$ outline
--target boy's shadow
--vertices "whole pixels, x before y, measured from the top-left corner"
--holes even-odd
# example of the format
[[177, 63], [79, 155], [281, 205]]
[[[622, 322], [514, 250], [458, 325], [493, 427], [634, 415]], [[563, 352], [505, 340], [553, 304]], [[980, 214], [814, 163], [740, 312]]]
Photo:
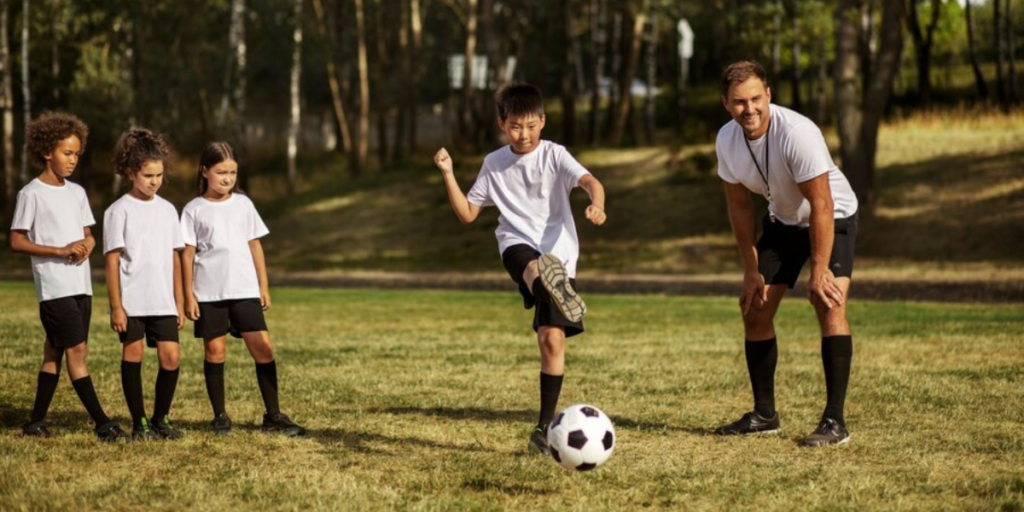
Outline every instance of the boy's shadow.
[[[409, 436], [391, 436], [365, 431], [357, 431], [334, 428], [309, 430], [306, 436], [328, 447], [341, 447], [346, 451], [374, 455], [388, 455], [403, 456], [403, 450], [410, 448], [422, 448], [467, 452], [493, 452], [489, 448], [478, 443], [471, 445], [460, 445], [435, 441]], [[394, 447], [394, 451], [374, 447], [375, 444], [382, 444]]]

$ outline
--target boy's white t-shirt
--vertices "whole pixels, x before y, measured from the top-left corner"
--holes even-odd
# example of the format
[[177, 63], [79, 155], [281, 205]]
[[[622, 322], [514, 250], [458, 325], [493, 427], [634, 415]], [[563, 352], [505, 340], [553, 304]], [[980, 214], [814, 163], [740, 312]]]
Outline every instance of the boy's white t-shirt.
[[193, 292], [199, 303], [235, 299], [260, 298], [259, 284], [249, 242], [266, 235], [269, 231], [249, 198], [239, 193], [234, 193], [227, 199], [220, 202], [210, 201], [200, 196], [189, 202], [182, 211], [181, 228], [185, 244], [196, 247], [194, 270]]
[[141, 200], [126, 193], [107, 209], [104, 216], [104, 254], [121, 248], [119, 270], [122, 306], [129, 317], [178, 315], [174, 294], [174, 258], [178, 257], [175, 250], [185, 247], [176, 209], [171, 203], [158, 196], [148, 200]]
[[569, 193], [589, 171], [574, 159], [565, 147], [543, 139], [536, 149], [526, 154], [515, 154], [508, 145], [486, 156], [477, 179], [467, 195], [468, 202], [481, 207], [497, 206], [500, 212], [499, 225], [495, 232], [501, 254], [510, 246], [520, 244], [530, 245], [540, 252], [553, 254], [563, 262], [570, 277], [575, 277], [579, 249], [578, 238], [570, 205]]
[[[810, 204], [796, 186], [828, 172], [834, 206], [834, 218], [846, 218], [856, 213], [858, 206], [857, 199], [849, 183], [832, 158], [820, 129], [808, 118], [790, 109], [772, 104], [769, 108], [770, 120], [768, 132], [757, 140], [748, 140], [750, 147], [748, 151], [743, 130], [735, 120], [728, 122], [718, 133], [716, 145], [719, 178], [729, 183], [741, 184], [751, 191], [767, 197], [763, 173], [767, 174], [771, 195], [768, 208], [784, 225], [808, 227], [810, 218]], [[766, 141], [769, 146], [767, 172], [765, 164]], [[760, 170], [754, 165], [754, 157]]]
[[[52, 247], [64, 247], [70, 243], [84, 239], [84, 229], [95, 224], [84, 188], [77, 184], [66, 180], [63, 186], [49, 185], [35, 178], [19, 191], [11, 230], [26, 230], [28, 239], [35, 244]], [[69, 263], [63, 258], [32, 256], [31, 260], [38, 302], [79, 295], [92, 295], [90, 264], [88, 259], [79, 264]]]

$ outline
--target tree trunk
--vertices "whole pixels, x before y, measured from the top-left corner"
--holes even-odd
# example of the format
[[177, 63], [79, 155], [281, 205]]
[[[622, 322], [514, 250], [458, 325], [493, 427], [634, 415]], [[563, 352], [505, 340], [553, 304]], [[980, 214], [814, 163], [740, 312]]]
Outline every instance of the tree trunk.
[[288, 168], [288, 186], [290, 195], [296, 192], [297, 171], [296, 163], [298, 139], [301, 117], [300, 85], [302, 65], [301, 61], [302, 47], [302, 14], [303, 0], [294, 0], [294, 17], [292, 66], [290, 80], [290, 119], [287, 146]]
[[323, 7], [322, 0], [311, 0], [318, 23], [318, 30], [327, 50], [325, 58], [328, 79], [331, 92], [334, 115], [342, 138], [342, 148], [347, 158], [353, 177], [358, 177], [361, 170], [359, 163], [354, 155], [352, 139], [344, 107], [343, 98], [336, 67], [336, 56], [337, 52], [328, 29], [326, 16]]
[[827, 43], [826, 39], [823, 37], [819, 39], [817, 55], [818, 72], [816, 88], [816, 120], [818, 124], [825, 124], [828, 118], [827, 111], [827, 102], [826, 87], [828, 74]]
[[476, 36], [478, 17], [478, 0], [467, 0], [466, 29], [464, 51], [464, 65], [462, 81], [462, 94], [459, 118], [459, 133], [462, 141], [463, 149], [469, 149], [475, 139], [473, 135], [473, 118], [472, 109], [473, 87], [472, 76], [477, 40]]
[[835, 13], [836, 25], [836, 54], [835, 83], [836, 103], [843, 169], [857, 195], [863, 209], [869, 213], [873, 210], [875, 161], [879, 125], [890, 96], [902, 48], [902, 32], [903, 2], [886, 2], [883, 7], [880, 46], [874, 62], [872, 75], [863, 76], [863, 94], [857, 94], [860, 40], [856, 21], [861, 12], [856, 0], [839, 0]]
[[972, 0], [965, 1], [965, 12], [968, 40], [968, 49], [976, 84], [976, 88], [979, 96], [984, 99], [988, 97], [988, 91], [987, 86], [979, 66], [975, 48], [973, 26], [971, 14], [971, 8]]
[[400, 24], [398, 30], [399, 39], [398, 44], [398, 61], [395, 66], [400, 69], [403, 76], [398, 80], [406, 92], [398, 102], [396, 121], [391, 157], [391, 161], [395, 162], [403, 160], [403, 145], [406, 141], [406, 134], [408, 119], [412, 110], [409, 107], [408, 92], [412, 87], [411, 73], [414, 65], [412, 60], [408, 57], [410, 53], [409, 47], [410, 33], [409, 8], [408, 3], [402, 0], [400, 4]]
[[388, 146], [388, 119], [391, 96], [387, 82], [392, 73], [390, 71], [390, 61], [387, 55], [387, 40], [382, 22], [383, 10], [380, 0], [373, 0], [373, 33], [376, 46], [376, 64], [372, 73], [375, 85], [375, 91], [373, 104], [377, 120], [377, 150], [380, 167], [388, 166], [390, 154]]
[[21, 37], [22, 47], [21, 51], [22, 55], [22, 67], [21, 71], [22, 85], [24, 130], [26, 135], [22, 150], [22, 157], [20, 175], [21, 183], [26, 183], [30, 180], [28, 151], [27, 140], [27, 129], [32, 119], [31, 114], [31, 100], [30, 77], [29, 71], [30, 67], [29, 45], [30, 15], [30, 0], [23, 0], [23, 17]]
[[998, 0], [993, 0], [993, 31], [995, 43], [996, 63], [996, 88], [998, 103], [1005, 109], [1008, 105], [1004, 75], [1004, 64], [1005, 56], [1004, 33], [1001, 12], [1001, 6], [1002, 2]]
[[1009, 101], [1015, 104], [1019, 101], [1018, 80], [1015, 61], [1016, 59], [1016, 53], [1012, 11], [1011, 10], [1012, 0], [1006, 0], [1006, 3], [1004, 15], [1006, 20], [1006, 24], [1009, 70]]
[[781, 76], [782, 46], [782, 17], [781, 6], [776, 3], [771, 7], [773, 14], [773, 31], [772, 40], [771, 61], [772, 61], [770, 82], [780, 80]]
[[575, 145], [575, 126], [576, 122], [575, 107], [575, 97], [573, 84], [574, 80], [573, 51], [572, 53], [573, 41], [572, 26], [574, 21], [571, 0], [560, 0], [563, 42], [562, 43], [563, 59], [561, 73], [561, 100], [563, 112], [562, 126], [563, 130], [563, 144], [570, 146]]
[[409, 75], [410, 87], [407, 93], [409, 100], [409, 115], [408, 150], [410, 154], [414, 154], [417, 148], [418, 122], [417, 108], [418, 104], [418, 56], [422, 40], [422, 20], [420, 10], [420, 0], [410, 0], [411, 42], [410, 60], [411, 68]]
[[[9, 42], [8, 23], [10, 0], [0, 0], [0, 74], [2, 74], [2, 95], [0, 99], [0, 106], [3, 116], [3, 158], [5, 185], [5, 221], [12, 220], [18, 185], [18, 177], [14, 162], [14, 124], [12, 78], [12, 62]], [[9, 226], [9, 221], [4, 223]]]
[[616, 121], [610, 139], [610, 145], [617, 146], [622, 144], [624, 134], [627, 128], [628, 116], [632, 100], [631, 87], [636, 71], [636, 67], [639, 55], [643, 31], [646, 20], [646, 14], [643, 8], [635, 12], [630, 49], [626, 57], [625, 65], [619, 78], [620, 88], [620, 97], [617, 107]]
[[605, 130], [606, 136], [610, 136], [614, 126], [616, 125], [617, 111], [621, 96], [620, 81], [622, 55], [621, 48], [622, 44], [623, 18], [622, 6], [620, 5], [614, 9], [612, 27], [611, 58], [611, 67], [609, 75], [609, 86], [610, 88]]
[[928, 25], [922, 33], [917, 10], [917, 0], [909, 0], [907, 7], [907, 28], [911, 34], [914, 47], [918, 71], [918, 81], [917, 88], [921, 103], [926, 107], [932, 104], [932, 92], [930, 76], [930, 64], [931, 52], [934, 35], [940, 16], [942, 4], [942, 0], [931, 0], [930, 5], [931, 17]]
[[592, 81], [592, 87], [590, 101], [590, 110], [588, 114], [588, 142], [592, 147], [597, 144], [599, 130], [598, 127], [601, 102], [601, 81], [603, 74], [605, 55], [605, 21], [607, 0], [591, 0], [591, 52], [593, 56]]
[[644, 130], [645, 140], [648, 145], [654, 145], [655, 124], [657, 81], [657, 73], [656, 60], [658, 43], [657, 22], [659, 14], [658, 9], [659, 0], [650, 0], [648, 17], [649, 19], [648, 46], [646, 54], [646, 91], [644, 121]]
[[59, 104], [61, 93], [59, 85], [60, 81], [60, 54], [61, 30], [66, 22], [63, 15], [64, 11], [64, 6], [61, 0], [51, 0], [50, 5], [51, 14], [50, 19], [51, 38], [50, 42], [51, 58], [51, 78], [52, 82], [51, 86], [52, 100], [54, 105]]
[[367, 163], [370, 115], [370, 99], [367, 53], [364, 0], [355, 0], [354, 4], [355, 8], [357, 35], [357, 52], [360, 105], [356, 139], [357, 146], [355, 159], [360, 167], [365, 167]]
[[791, 46], [792, 60], [791, 78], [792, 88], [792, 101], [791, 107], [797, 111], [802, 111], [801, 82], [802, 82], [801, 69], [801, 51], [799, 13], [797, 2], [790, 2], [791, 7], [789, 15], [792, 25], [793, 38]]
[[[483, 52], [487, 59], [487, 67], [485, 88], [488, 92], [487, 96], [474, 95], [475, 100], [478, 126], [476, 131], [477, 135], [477, 143], [483, 141], [487, 147], [500, 139], [497, 131], [496, 114], [489, 99], [493, 97], [493, 93], [505, 85], [504, 74], [505, 66], [500, 44], [500, 38], [493, 36], [482, 38]], [[496, 0], [480, 0], [478, 29], [480, 34], [496, 34], [498, 30], [495, 19], [496, 7]]]

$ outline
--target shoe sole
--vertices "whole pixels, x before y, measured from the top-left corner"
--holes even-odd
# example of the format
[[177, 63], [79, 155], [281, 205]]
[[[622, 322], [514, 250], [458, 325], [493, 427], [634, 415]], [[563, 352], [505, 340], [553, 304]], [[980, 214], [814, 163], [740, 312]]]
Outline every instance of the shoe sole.
[[805, 442], [801, 442], [801, 446], [812, 448], [822, 447], [837, 446], [843, 445], [849, 443], [852, 437], [848, 435], [848, 436], [841, 440], [837, 442], [833, 443], [829, 443], [813, 444]]
[[776, 428], [778, 429], [747, 432], [715, 432], [716, 435], [723, 436], [732, 436], [765, 435], [778, 435], [782, 433], [782, 428]]
[[567, 272], [561, 261], [551, 254], [544, 254], [538, 259], [541, 283], [552, 299], [555, 305], [564, 317], [573, 323], [580, 322], [587, 312], [586, 305], [570, 284]]

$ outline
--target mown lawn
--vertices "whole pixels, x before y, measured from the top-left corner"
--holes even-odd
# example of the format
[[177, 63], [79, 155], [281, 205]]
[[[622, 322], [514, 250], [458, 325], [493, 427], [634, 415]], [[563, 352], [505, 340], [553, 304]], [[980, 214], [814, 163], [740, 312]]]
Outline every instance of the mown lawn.
[[[641, 508], [703, 510], [1020, 510], [1024, 505], [1024, 387], [1024, 350], [1021, 305], [986, 306], [854, 302], [855, 364], [847, 415], [853, 443], [834, 449], [801, 449], [794, 442], [815, 425], [824, 397], [818, 337], [810, 308], [795, 296], [783, 305], [778, 323], [781, 346], [777, 388], [784, 436], [728, 440], [708, 435], [708, 429], [745, 411], [749, 393], [734, 299], [645, 296], [591, 296], [587, 333], [571, 342], [562, 405], [585, 401], [603, 408], [617, 424], [619, 445], [608, 464], [591, 473], [573, 475], [547, 458], [527, 455], [524, 443], [536, 414], [538, 358], [528, 318], [515, 293], [277, 289], [269, 320], [280, 363], [283, 409], [311, 429], [307, 439], [264, 436], [256, 427], [261, 411], [252, 362], [239, 342], [230, 347], [227, 371], [228, 409], [238, 428], [227, 438], [214, 437], [207, 428], [211, 416], [203, 382], [201, 342], [183, 337], [182, 375], [172, 415], [187, 432], [182, 441], [103, 445], [92, 436], [88, 420], [64, 374], [49, 417], [56, 438], [45, 440], [20, 438], [20, 425], [31, 407], [40, 355], [41, 332], [31, 283], [0, 282], [0, 509], [191, 510], [377, 510], [631, 510]], [[120, 387], [118, 342], [107, 326], [105, 291], [97, 287], [89, 364], [108, 413], [129, 423]], [[143, 369], [148, 407], [152, 407], [155, 354], [149, 353]]]

